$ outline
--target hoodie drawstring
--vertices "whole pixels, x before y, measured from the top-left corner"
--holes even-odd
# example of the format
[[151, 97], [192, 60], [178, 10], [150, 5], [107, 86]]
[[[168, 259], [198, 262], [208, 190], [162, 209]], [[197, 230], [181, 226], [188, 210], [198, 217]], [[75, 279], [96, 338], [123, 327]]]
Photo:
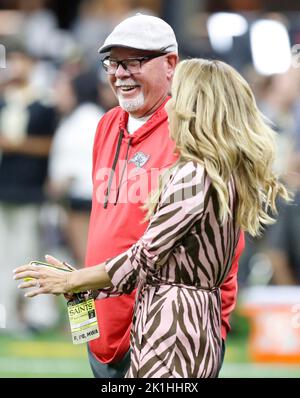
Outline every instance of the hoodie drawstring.
[[108, 185], [105, 196], [104, 203], [104, 209], [106, 209], [107, 208], [109, 196], [113, 179], [115, 172], [116, 165], [118, 160], [121, 146], [122, 141], [124, 134], [123, 130], [121, 130], [119, 136], [117, 147], [113, 163], [112, 168], [109, 179]]
[[125, 170], [127, 163], [129, 151], [130, 146], [132, 141], [132, 137], [130, 138], [129, 139], [126, 154], [125, 161], [122, 172], [117, 191], [116, 199], [114, 205], [116, 205], [117, 204], [120, 192], [120, 188], [122, 183]]

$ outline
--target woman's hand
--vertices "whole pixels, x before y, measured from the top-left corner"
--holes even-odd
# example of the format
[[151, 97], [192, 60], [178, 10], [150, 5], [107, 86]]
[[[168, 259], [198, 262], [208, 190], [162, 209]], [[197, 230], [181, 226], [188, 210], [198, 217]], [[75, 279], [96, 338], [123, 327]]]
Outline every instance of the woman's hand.
[[[82, 269], [76, 270], [67, 264], [60, 261], [51, 256], [46, 256], [47, 262], [57, 267], [55, 268], [39, 265], [41, 266], [27, 264], [14, 270], [14, 279], [18, 280], [26, 278], [33, 278], [33, 280], [25, 281], [19, 285], [19, 288], [24, 289], [32, 287], [37, 288], [25, 294], [26, 297], [34, 297], [40, 294], [64, 294], [67, 299], [72, 298], [72, 293], [86, 292], [90, 290], [95, 290], [113, 287], [109, 276], [105, 268], [105, 263]], [[67, 268], [69, 272], [66, 272]], [[62, 270], [56, 269], [61, 268]]]
[[[47, 263], [51, 264], [57, 267], [57, 268], [66, 269], [72, 271], [76, 271], [76, 268], [65, 262], [62, 262], [50, 255], [45, 255], [45, 260], [46, 258]], [[75, 294], [73, 293], [65, 293], [64, 296], [67, 301], [71, 300], [75, 298]]]
[[69, 280], [70, 272], [63, 271], [63, 269], [67, 269], [70, 271], [75, 269], [67, 264], [63, 263], [51, 256], [45, 256], [48, 263], [53, 265], [57, 268], [61, 268], [61, 271], [52, 267], [33, 265], [28, 264], [20, 267], [14, 270], [14, 279], [18, 280], [26, 278], [34, 278], [29, 281], [25, 281], [18, 286], [19, 289], [37, 288], [25, 294], [25, 297], [34, 297], [40, 294], [65, 294], [68, 299], [73, 296], [71, 291], [70, 293]]

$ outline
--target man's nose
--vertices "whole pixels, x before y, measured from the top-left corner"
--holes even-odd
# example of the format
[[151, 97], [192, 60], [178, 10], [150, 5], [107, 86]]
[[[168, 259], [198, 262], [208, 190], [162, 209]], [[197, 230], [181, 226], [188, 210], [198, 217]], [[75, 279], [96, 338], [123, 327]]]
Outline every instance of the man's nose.
[[125, 76], [127, 77], [130, 76], [130, 71], [129, 73], [128, 69], [125, 69], [122, 64], [119, 64], [115, 73], [115, 77], [117, 78], [121, 78]]

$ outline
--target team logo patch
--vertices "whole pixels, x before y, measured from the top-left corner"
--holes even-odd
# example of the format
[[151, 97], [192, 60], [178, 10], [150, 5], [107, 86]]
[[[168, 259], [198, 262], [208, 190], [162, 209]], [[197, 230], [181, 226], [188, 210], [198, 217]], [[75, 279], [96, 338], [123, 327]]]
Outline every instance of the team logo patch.
[[143, 152], [139, 151], [134, 155], [132, 159], [130, 159], [128, 163], [134, 163], [136, 167], [140, 168], [145, 165], [148, 160], [149, 160], [150, 156], [151, 155], [148, 155]]

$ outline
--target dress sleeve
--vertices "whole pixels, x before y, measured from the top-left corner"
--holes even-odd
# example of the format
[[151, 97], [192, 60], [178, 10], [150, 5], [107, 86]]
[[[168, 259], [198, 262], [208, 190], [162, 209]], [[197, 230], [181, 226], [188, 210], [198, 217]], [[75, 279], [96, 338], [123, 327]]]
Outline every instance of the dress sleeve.
[[183, 237], [203, 213], [205, 198], [205, 175], [204, 168], [200, 165], [194, 162], [189, 162], [182, 165], [178, 165], [174, 170], [162, 193], [161, 198], [156, 211], [151, 218], [147, 229], [139, 241], [128, 250], [106, 262], [106, 269], [111, 279], [112, 283], [117, 290], [124, 293], [130, 293], [136, 286], [139, 279], [145, 280], [148, 274], [155, 274], [161, 267], [165, 265], [170, 254]]

